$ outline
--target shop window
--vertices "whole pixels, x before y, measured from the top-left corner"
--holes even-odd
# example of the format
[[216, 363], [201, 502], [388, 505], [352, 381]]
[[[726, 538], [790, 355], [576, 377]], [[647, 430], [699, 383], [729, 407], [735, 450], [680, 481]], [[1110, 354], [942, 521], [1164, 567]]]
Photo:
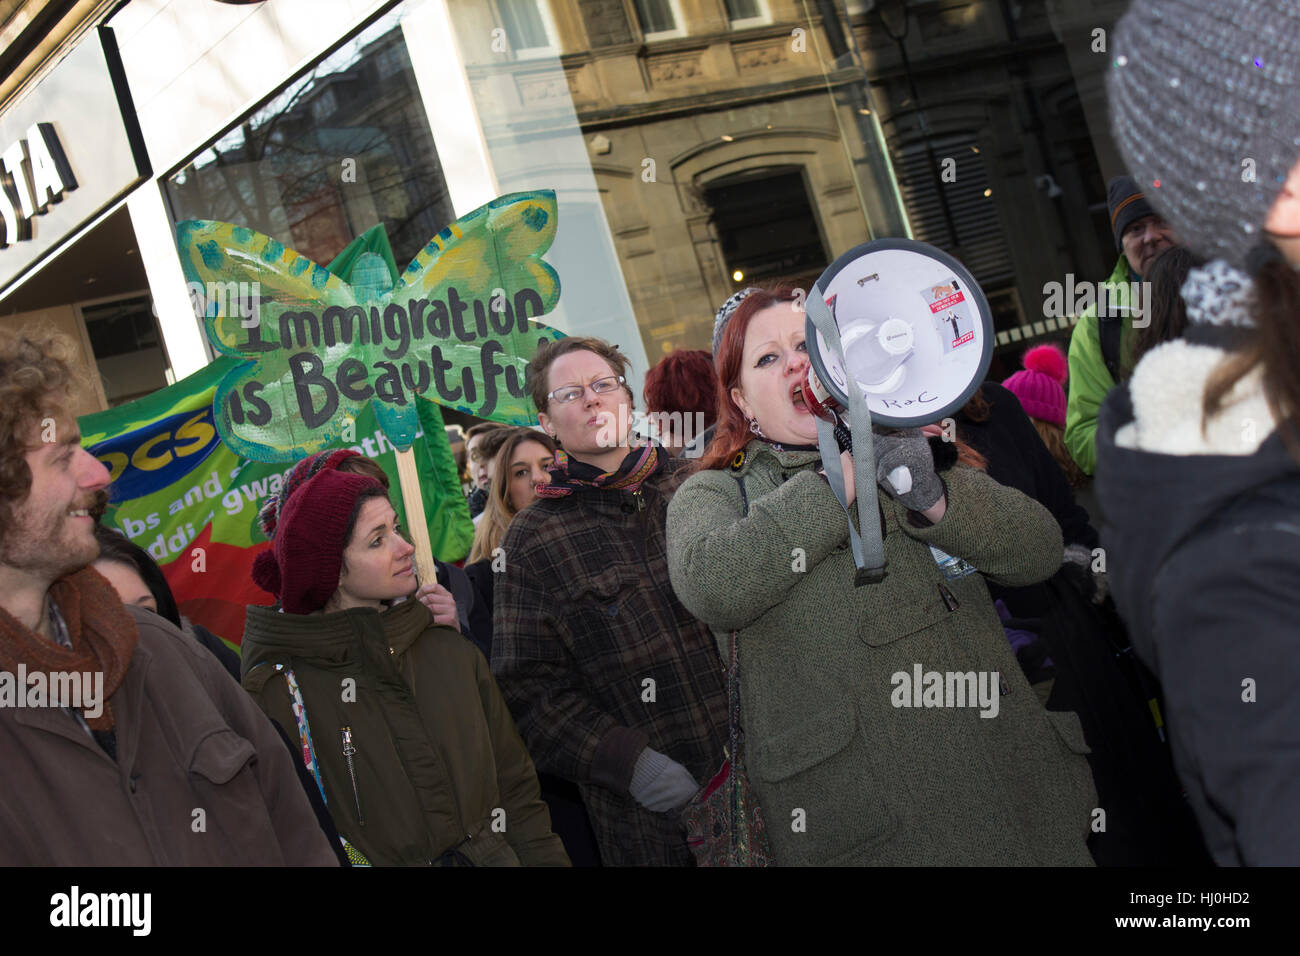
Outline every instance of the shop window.
[[729, 275], [736, 289], [761, 280], [783, 279], [811, 284], [829, 263], [801, 168], [779, 170], [764, 169], [728, 178], [705, 189], [705, 199], [712, 212], [712, 222]]
[[116, 406], [151, 393], [168, 384], [166, 373], [167, 363], [153, 311], [151, 298], [148, 294], [78, 305], [109, 406]]
[[390, 46], [375, 57], [375, 62], [377, 77], [381, 82], [385, 81], [409, 68], [409, 62], [404, 50], [399, 46], [395, 44]]
[[246, 226], [278, 239], [324, 266], [353, 239], [377, 224], [383, 224], [400, 269], [443, 227], [456, 218], [415, 76], [397, 8], [293, 80], [265, 106], [225, 132], [166, 181], [166, 192], [175, 219], [218, 219]]
[[650, 40], [681, 36], [684, 32], [679, 25], [682, 21], [676, 0], [633, 0], [638, 21], [645, 39]]
[[313, 119], [319, 122], [326, 120], [334, 113], [337, 105], [333, 90], [327, 88], [311, 100], [311, 111]]

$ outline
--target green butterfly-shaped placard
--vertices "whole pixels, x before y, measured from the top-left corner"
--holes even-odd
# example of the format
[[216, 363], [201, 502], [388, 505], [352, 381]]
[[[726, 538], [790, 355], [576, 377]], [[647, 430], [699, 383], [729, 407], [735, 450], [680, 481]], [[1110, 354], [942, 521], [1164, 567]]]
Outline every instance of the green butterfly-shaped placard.
[[264, 461], [291, 461], [342, 442], [347, 426], [369, 401], [385, 434], [398, 449], [409, 448], [419, 429], [416, 395], [479, 417], [522, 426], [536, 421], [525, 383], [525, 365], [542, 341], [562, 338], [562, 333], [534, 320], [554, 308], [560, 297], [559, 275], [541, 257], [554, 240], [558, 208], [553, 191], [532, 191], [501, 196], [444, 228], [409, 264], [394, 287], [390, 268], [380, 256], [367, 252], [356, 259], [349, 283], [269, 236], [227, 223], [193, 219], [177, 226], [182, 267], [204, 318], [207, 336], [219, 352], [246, 360], [221, 379], [214, 398], [215, 417], [222, 440], [242, 457]]

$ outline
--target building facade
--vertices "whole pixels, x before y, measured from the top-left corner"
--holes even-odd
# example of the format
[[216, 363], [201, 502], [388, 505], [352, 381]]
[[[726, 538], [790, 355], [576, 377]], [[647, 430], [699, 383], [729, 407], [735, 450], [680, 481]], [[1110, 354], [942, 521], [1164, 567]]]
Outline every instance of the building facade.
[[[75, 336], [95, 369], [99, 407], [131, 400], [204, 366], [213, 357], [191, 304], [175, 247], [175, 223], [192, 218], [227, 220], [270, 234], [323, 265], [370, 226], [384, 225], [400, 268], [446, 223], [506, 191], [556, 189], [560, 227], [547, 259], [561, 275], [561, 304], [546, 320], [571, 334], [594, 334], [617, 342], [633, 360], [636, 388], [649, 365], [676, 348], [708, 348], [714, 309], [734, 290], [753, 281], [787, 279], [807, 288], [839, 254], [874, 237], [909, 236], [933, 243], [965, 262], [993, 305], [1001, 374], [1010, 373], [1029, 338], [1068, 336], [1069, 321], [1042, 316], [1044, 284], [1104, 277], [1116, 255], [1105, 218], [1105, 178], [1121, 171], [1105, 127], [1106, 35], [1124, 3], [1024, 0], [281, 0], [237, 4], [214, 0], [130, 0], [126, 3], [11, 3], [0, 9], [2, 149], [42, 122], [57, 133], [78, 184], [25, 221], [32, 235], [0, 249], [0, 323], [52, 322]], [[104, 62], [98, 101], [70, 111], [64, 90], [79, 58]], [[96, 151], [125, 142], [111, 180], [90, 188]], [[8, 171], [0, 188], [21, 212], [20, 186]]]

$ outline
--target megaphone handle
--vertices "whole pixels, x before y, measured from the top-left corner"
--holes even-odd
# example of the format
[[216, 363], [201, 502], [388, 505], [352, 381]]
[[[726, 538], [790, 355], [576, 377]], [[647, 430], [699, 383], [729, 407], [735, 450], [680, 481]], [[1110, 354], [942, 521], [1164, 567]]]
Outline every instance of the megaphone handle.
[[853, 449], [853, 444], [850, 430], [845, 426], [842, 419], [835, 424], [833, 432], [841, 452], [848, 451], [851, 453]]

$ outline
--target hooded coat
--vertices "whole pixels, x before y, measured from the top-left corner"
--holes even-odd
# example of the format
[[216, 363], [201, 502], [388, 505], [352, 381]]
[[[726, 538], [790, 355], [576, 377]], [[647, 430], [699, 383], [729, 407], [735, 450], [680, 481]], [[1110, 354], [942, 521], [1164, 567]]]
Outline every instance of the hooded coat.
[[[1046, 712], [1016, 664], [983, 578], [1017, 586], [1046, 579], [1059, 567], [1062, 551], [1061, 529], [1042, 505], [961, 465], [943, 472], [948, 510], [937, 524], [919, 528], [907, 508], [880, 493], [887, 578], [856, 589], [846, 516], [826, 482], [815, 473], [821, 459], [816, 451], [778, 450], [755, 439], [738, 467], [698, 472], [681, 487], [669, 508], [669, 564], [673, 585], [684, 604], [714, 629], [721, 654], [728, 654], [730, 631], [738, 632], [743, 760], [763, 813], [775, 858], [780, 865], [1091, 865], [1086, 842], [1095, 801], [1080, 721], [1073, 712]], [[964, 706], [927, 706], [916, 672], [972, 675], [992, 691], [977, 707], [972, 693]], [[973, 563], [982, 573], [946, 581], [930, 545]]]
[[453, 629], [434, 625], [427, 607], [411, 599], [383, 611], [360, 607], [330, 614], [292, 615], [267, 607], [249, 607], [242, 647], [243, 685], [264, 712], [294, 736], [297, 726], [285, 672], [292, 670], [302, 695], [326, 803], [340, 834], [374, 865], [421, 865], [454, 861], [479, 865], [569, 865], [539, 794], [535, 770], [481, 653]]
[[1183, 339], [1162, 344], [1143, 356], [1127, 386], [1116, 390], [1102, 408], [1098, 441], [1098, 490], [1108, 519], [1102, 536], [1114, 598], [1128, 625], [1136, 650], [1162, 681], [1173, 759], [1212, 856], [1219, 865], [1296, 865], [1300, 859], [1300, 656], [1294, 594], [1300, 578], [1300, 467], [1288, 453], [1264, 397], [1258, 368], [1239, 383], [1225, 409], [1202, 427], [1202, 399], [1207, 380], [1226, 357], [1237, 335], [1232, 328], [1248, 324], [1249, 280], [1216, 262], [1192, 273], [1184, 290], [1190, 323]]

